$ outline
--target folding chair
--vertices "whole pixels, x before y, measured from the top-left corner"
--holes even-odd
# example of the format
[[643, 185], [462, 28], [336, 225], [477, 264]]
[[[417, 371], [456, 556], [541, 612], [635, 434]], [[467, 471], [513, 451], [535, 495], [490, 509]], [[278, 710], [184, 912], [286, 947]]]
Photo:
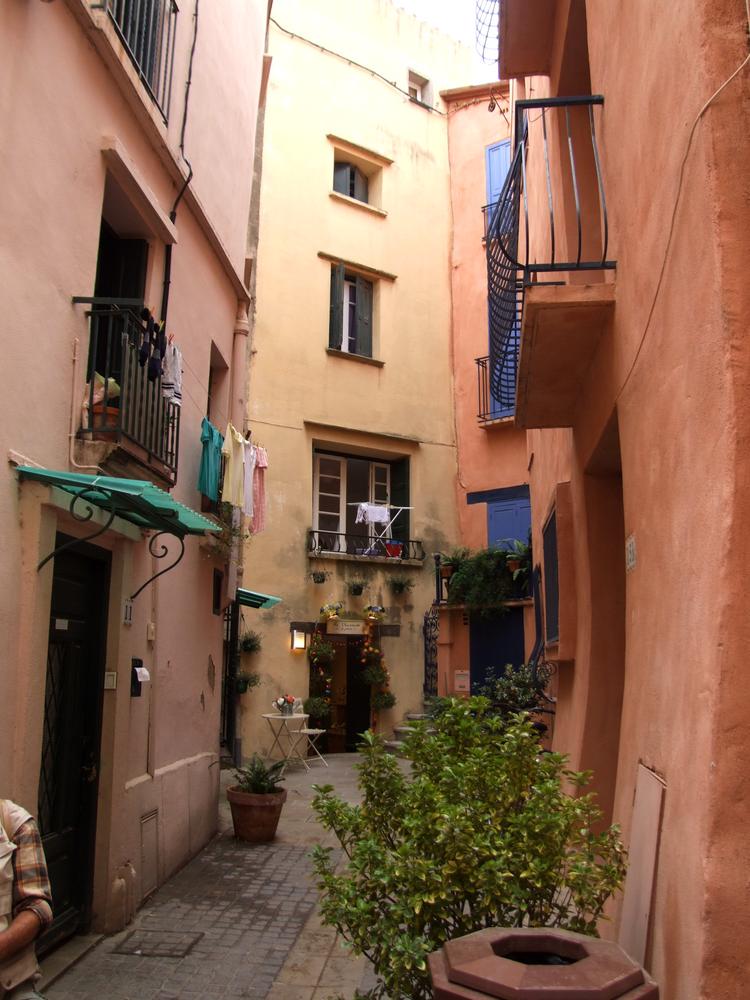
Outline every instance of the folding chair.
[[[299, 730], [299, 734], [307, 739], [303, 751], [312, 750], [327, 768], [328, 764], [316, 745], [319, 738], [327, 731], [323, 729], [306, 727]], [[307, 761], [310, 758], [303, 758], [308, 767]]]

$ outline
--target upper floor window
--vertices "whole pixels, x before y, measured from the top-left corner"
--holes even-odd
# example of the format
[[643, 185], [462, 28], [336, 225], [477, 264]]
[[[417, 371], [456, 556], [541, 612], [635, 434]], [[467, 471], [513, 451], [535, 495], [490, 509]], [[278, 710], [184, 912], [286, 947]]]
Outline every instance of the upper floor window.
[[104, 7], [114, 24], [142, 81], [157, 104], [165, 120], [168, 116], [178, 9], [176, 0], [104, 0]]
[[348, 162], [334, 162], [334, 174], [333, 187], [336, 192], [366, 203], [368, 202], [368, 178], [357, 166]]
[[[314, 489], [313, 530], [316, 534], [313, 549], [346, 553], [353, 555], [393, 555], [386, 547], [386, 540], [392, 546], [398, 542], [401, 557], [407, 554], [405, 546], [409, 538], [409, 458], [389, 460], [317, 451], [314, 455]], [[384, 512], [382, 521], [371, 521], [362, 516], [360, 508], [364, 503]]]
[[432, 100], [432, 88], [429, 80], [410, 69], [408, 76], [407, 90], [411, 100], [423, 104], [427, 106], [431, 106]]
[[343, 263], [332, 266], [331, 282], [329, 337], [329, 348], [343, 352], [366, 357], [373, 357], [372, 321], [373, 317], [373, 283], [355, 274], [347, 272]]

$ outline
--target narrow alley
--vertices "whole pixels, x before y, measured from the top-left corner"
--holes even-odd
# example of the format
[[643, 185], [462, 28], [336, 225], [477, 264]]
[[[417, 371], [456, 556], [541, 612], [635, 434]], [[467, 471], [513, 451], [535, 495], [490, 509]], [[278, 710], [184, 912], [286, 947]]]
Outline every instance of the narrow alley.
[[[350, 1000], [356, 988], [365, 989], [375, 984], [363, 959], [348, 954], [332, 929], [322, 926], [317, 910], [310, 852], [314, 843], [334, 843], [332, 835], [322, 832], [311, 809], [314, 783], [332, 783], [340, 795], [353, 802], [357, 800], [355, 753], [330, 756], [328, 771], [321, 766], [306, 772], [296, 768], [287, 772], [285, 784], [289, 792], [276, 839], [268, 844], [248, 844], [234, 839], [228, 804], [222, 793], [220, 808], [220, 829], [216, 838], [152, 897], [124, 932], [102, 940], [78, 962], [43, 989], [49, 1000], [86, 1000], [105, 996], [114, 1000], [176, 1000], [183, 997], [221, 998], [225, 1000], [248, 997], [276, 1000], [322, 1000], [334, 996]], [[222, 771], [222, 789], [232, 782], [232, 770]], [[43, 964], [42, 970], [49, 983], [49, 965]]]

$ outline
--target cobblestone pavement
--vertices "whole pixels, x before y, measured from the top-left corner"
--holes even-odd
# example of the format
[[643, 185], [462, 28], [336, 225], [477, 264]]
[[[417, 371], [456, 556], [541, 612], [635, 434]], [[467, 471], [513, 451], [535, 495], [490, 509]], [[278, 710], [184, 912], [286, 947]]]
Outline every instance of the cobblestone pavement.
[[[235, 840], [231, 833], [231, 819], [223, 795], [219, 836], [149, 900], [126, 930], [103, 941], [44, 991], [49, 1000], [178, 1000], [182, 998], [268, 998], [272, 1000], [325, 1000], [333, 996], [352, 997], [356, 988], [365, 989], [374, 982], [364, 960], [348, 954], [331, 929], [323, 927], [318, 917], [309, 850], [314, 843], [334, 843], [315, 822], [310, 805], [313, 783], [331, 783], [348, 801], [357, 801], [355, 755], [329, 756], [329, 770], [319, 766], [309, 772], [287, 770], [288, 798], [275, 842], [265, 845], [250, 845]], [[222, 786], [231, 783], [231, 772], [222, 773]]]

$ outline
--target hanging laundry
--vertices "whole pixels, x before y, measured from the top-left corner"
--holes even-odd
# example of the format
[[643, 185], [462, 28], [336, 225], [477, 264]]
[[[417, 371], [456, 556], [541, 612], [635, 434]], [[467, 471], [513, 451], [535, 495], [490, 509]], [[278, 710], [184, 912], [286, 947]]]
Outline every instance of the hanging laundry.
[[358, 505], [355, 523], [367, 523], [371, 524], [380, 523], [384, 524], [390, 522], [390, 514], [387, 506], [365, 502]]
[[160, 376], [162, 372], [163, 357], [166, 350], [166, 341], [165, 324], [161, 323], [155, 329], [152, 339], [151, 353], [148, 360], [147, 377], [149, 381], [156, 381]]
[[268, 466], [268, 457], [265, 448], [256, 446], [255, 465], [253, 480], [253, 520], [252, 533], [257, 534], [263, 531], [266, 525], [266, 508], [265, 471]]
[[223, 438], [220, 432], [208, 419], [204, 418], [201, 425], [201, 434], [202, 452], [197, 489], [212, 501], [219, 501], [219, 491]]
[[172, 342], [167, 347], [164, 362], [164, 367], [162, 383], [162, 394], [165, 398], [172, 399], [176, 405], [180, 406], [182, 399], [182, 355], [180, 349]]
[[145, 331], [139, 353], [139, 366], [144, 367], [148, 361], [155, 338], [155, 322], [150, 312], [145, 308], [141, 314], [146, 323]]
[[249, 441], [245, 439], [244, 446], [244, 500], [243, 511], [248, 517], [252, 517], [254, 512], [253, 491], [254, 474], [256, 461], [256, 447]]
[[225, 457], [225, 465], [223, 487], [221, 497], [222, 501], [229, 503], [234, 507], [243, 508], [244, 504], [244, 465], [245, 455], [244, 448], [245, 442], [242, 434], [229, 422], [226, 432], [222, 449], [222, 453]]

